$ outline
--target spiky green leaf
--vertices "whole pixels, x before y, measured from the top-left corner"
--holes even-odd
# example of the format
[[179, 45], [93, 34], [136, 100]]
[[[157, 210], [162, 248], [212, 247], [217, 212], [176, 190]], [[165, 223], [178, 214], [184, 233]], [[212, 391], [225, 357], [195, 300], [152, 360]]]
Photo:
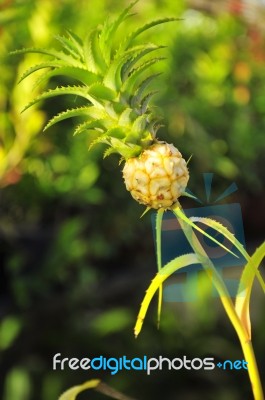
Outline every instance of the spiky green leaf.
[[86, 64], [88, 69], [93, 72], [102, 75], [105, 73], [107, 66], [101, 52], [99, 44], [99, 32], [100, 32], [98, 28], [94, 29], [94, 31], [93, 29], [87, 37], [84, 43], [84, 55]]
[[66, 29], [66, 31], [69, 37], [72, 41], [74, 43], [75, 43], [76, 49], [78, 49], [80, 55], [83, 57], [83, 42], [79, 36], [70, 30], [68, 29]]
[[94, 106], [89, 106], [91, 107], [78, 107], [73, 109], [67, 110], [58, 114], [50, 120], [44, 128], [44, 132], [46, 130], [53, 125], [63, 120], [74, 117], [79, 117], [83, 116], [89, 119], [102, 119], [107, 117], [106, 113], [101, 109]]
[[131, 108], [126, 108], [120, 115], [118, 122], [119, 125], [122, 126], [130, 126], [133, 121], [134, 121], [135, 117], [135, 113], [133, 109]]
[[124, 143], [122, 140], [114, 138], [110, 138], [110, 143], [113, 149], [112, 152], [115, 152], [120, 154], [125, 160], [129, 158], [138, 156], [141, 152], [142, 151], [142, 147], [134, 143]]
[[114, 90], [119, 90], [121, 86], [123, 81], [122, 76], [122, 69], [126, 63], [130, 61], [140, 52], [146, 48], [146, 46], [144, 45], [138, 45], [140, 46], [135, 46], [131, 48], [126, 51], [119, 57], [112, 60], [104, 77], [104, 84]]
[[69, 39], [63, 36], [59, 35], [55, 35], [55, 39], [59, 41], [61, 44], [64, 50], [70, 54], [75, 58], [79, 60], [82, 59], [82, 54], [80, 54], [79, 49], [74, 42], [73, 42]]
[[26, 48], [22, 49], [10, 52], [10, 55], [24, 54], [27, 53], [35, 53], [47, 55], [52, 57], [57, 60], [60, 60], [64, 61], [69, 65], [71, 65], [76, 66], [81, 68], [84, 67], [82, 63], [71, 56], [66, 54], [63, 52], [54, 50], [54, 49], [33, 48]]
[[138, 86], [136, 93], [131, 97], [130, 101], [132, 108], [140, 107], [139, 106], [143, 100], [143, 94], [152, 81], [162, 73], [157, 73], [151, 75], [142, 81]]
[[34, 88], [36, 87], [45, 81], [50, 79], [51, 77], [63, 75], [61, 76], [67, 76], [76, 80], [86, 85], [90, 86], [90, 85], [99, 81], [99, 76], [91, 72], [86, 69], [77, 67], [65, 66], [67, 67], [56, 68], [51, 71], [47, 72], [39, 77], [38, 78], [35, 83]]
[[93, 100], [92, 97], [88, 93], [89, 88], [85, 86], [68, 86], [66, 87], [58, 87], [55, 89], [51, 89], [47, 91], [36, 97], [36, 98], [26, 105], [22, 111], [23, 112], [38, 102], [44, 100], [61, 95], [65, 95], [66, 94], [78, 96], [85, 98], [85, 99], [91, 101], [93, 104]]
[[[146, 113], [148, 106], [152, 97], [158, 93], [158, 91], [153, 91], [146, 94], [146, 95], [142, 100], [140, 107], [141, 113], [142, 114]], [[157, 116], [155, 119], [155, 124], [157, 120]]]
[[[224, 226], [221, 223], [210, 218], [200, 217], [190, 217], [190, 220], [194, 222], [199, 222], [204, 224], [211, 228], [212, 228], [221, 233], [243, 256], [248, 262], [250, 259], [250, 257], [247, 252], [244, 248], [242, 244], [238, 241], [234, 234], [233, 234]], [[264, 292], [265, 292], [265, 284], [258, 270], [255, 272], [257, 273], [257, 277]]]
[[67, 64], [64, 62], [59, 60], [57, 61], [51, 61], [43, 63], [38, 64], [26, 70], [20, 78], [18, 82], [19, 83], [25, 79], [27, 77], [33, 73], [39, 70], [46, 68], [56, 68], [67, 67]]
[[99, 37], [99, 44], [101, 52], [107, 65], [109, 65], [111, 56], [112, 47], [112, 43], [113, 37], [112, 38], [111, 43], [108, 43], [108, 31], [110, 30], [112, 23], [109, 16], [107, 16], [107, 17], [103, 24]]
[[220, 242], [210, 235], [205, 231], [200, 228], [195, 224], [193, 223], [191, 219], [187, 217], [181, 209], [182, 208], [178, 207], [175, 206], [172, 210], [175, 215], [180, 218], [189, 225], [212, 241], [220, 246], [228, 252], [238, 258], [238, 257], [235, 253], [225, 246]]
[[105, 133], [111, 138], [114, 138], [121, 139], [125, 138], [126, 134], [126, 130], [122, 127], [118, 126], [111, 128]]
[[120, 54], [122, 53], [130, 46], [134, 39], [142, 33], [148, 30], [153, 27], [164, 23], [177, 21], [181, 19], [175, 18], [164, 18], [162, 19], [155, 20], [142, 26], [133, 32], [129, 34], [121, 44], [118, 50], [118, 54]]
[[106, 63], [109, 64], [111, 56], [111, 52], [112, 48], [113, 38], [115, 34], [122, 22], [124, 22], [129, 15], [129, 12], [132, 8], [138, 1], [138, 0], [133, 1], [135, 2], [130, 3], [128, 7], [124, 9], [122, 13], [117, 17], [117, 19], [112, 22], [109, 21], [109, 19], [106, 20], [103, 26], [100, 37], [99, 42], [102, 53], [104, 56]]
[[135, 120], [132, 126], [132, 131], [138, 136], [142, 135], [141, 134], [146, 128], [147, 121], [146, 120], [146, 115], [141, 115]]
[[123, 93], [133, 93], [138, 82], [139, 77], [141, 77], [143, 73], [146, 69], [148, 69], [153, 65], [165, 59], [164, 57], [156, 57], [158, 58], [153, 58], [149, 60], [148, 60], [132, 71], [128, 78], [124, 83], [121, 89]]
[[[148, 44], [140, 46], [136, 46], [132, 48], [133, 51], [133, 55], [128, 61], [124, 63], [121, 73], [121, 77], [123, 82], [127, 80], [128, 76], [132, 73], [133, 69], [134, 66], [145, 56], [151, 53], [160, 49], [164, 48], [164, 46], [157, 46], [153, 44]], [[137, 47], [141, 47], [139, 50], [133, 50], [135, 48], [137, 49]]]
[[74, 135], [76, 135], [83, 132], [84, 131], [89, 130], [95, 128], [105, 130], [105, 131], [109, 129], [113, 126], [113, 122], [109, 119], [111, 118], [107, 118], [103, 119], [98, 119], [90, 121], [86, 121], [83, 123], [77, 126], [74, 132]]
[[[109, 136], [105, 133], [104, 133], [100, 135], [93, 140], [90, 144], [88, 150], [90, 151], [95, 145], [100, 144], [105, 144], [109, 145], [110, 143]], [[104, 159], [104, 156], [103, 157]]]
[[114, 149], [116, 148], [110, 147], [108, 148], [104, 151], [103, 156], [104, 159], [111, 155], [112, 154], [117, 153], [117, 150]]
[[105, 86], [104, 84], [98, 82], [94, 84], [92, 84], [89, 88], [89, 93], [96, 98], [99, 99], [111, 101], [113, 101], [117, 96], [116, 92]]

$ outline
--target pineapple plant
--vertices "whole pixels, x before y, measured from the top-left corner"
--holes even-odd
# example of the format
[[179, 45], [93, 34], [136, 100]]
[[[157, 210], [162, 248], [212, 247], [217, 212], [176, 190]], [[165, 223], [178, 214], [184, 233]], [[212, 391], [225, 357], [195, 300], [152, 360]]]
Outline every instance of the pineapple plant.
[[150, 101], [156, 92], [148, 89], [150, 84], [159, 74], [149, 72], [151, 66], [165, 59], [154, 54], [164, 47], [149, 43], [134, 45], [135, 39], [142, 33], [154, 26], [176, 20], [176, 18], [167, 18], [153, 21], [132, 32], [116, 46], [114, 40], [117, 29], [130, 15], [130, 10], [137, 1], [133, 1], [113, 22], [107, 19], [103, 25], [92, 30], [83, 41], [76, 35], [68, 30], [68, 37], [56, 36], [62, 47], [62, 51], [31, 48], [19, 50], [14, 53], [34, 52], [41, 53], [52, 58], [25, 71], [20, 80], [41, 69], [47, 70], [37, 80], [36, 85], [56, 75], [64, 75], [76, 81], [76, 85], [60, 87], [46, 91], [37, 97], [26, 106], [24, 110], [42, 100], [56, 96], [69, 94], [79, 96], [85, 100], [85, 104], [80, 107], [67, 110], [55, 116], [49, 121], [44, 130], [65, 119], [73, 117], [84, 117], [84, 121], [75, 128], [74, 134], [93, 131], [95, 137], [91, 143], [90, 148], [98, 143], [105, 143], [107, 148], [104, 154], [105, 158], [112, 153], [118, 153], [124, 162], [123, 177], [127, 189], [135, 200], [149, 208], [170, 208], [185, 191], [189, 176], [186, 162], [179, 151], [171, 144], [159, 141], [156, 136], [157, 130], [161, 126], [155, 108], [150, 105]]
[[[178, 200], [181, 195], [192, 196], [185, 191], [189, 177], [187, 164], [179, 151], [174, 145], [160, 141], [157, 137], [157, 132], [160, 126], [160, 120], [155, 109], [150, 102], [156, 92], [147, 88], [159, 74], [150, 72], [151, 67], [165, 58], [156, 55], [164, 47], [149, 43], [135, 44], [135, 39], [145, 31], [155, 26], [177, 20], [173, 18], [158, 19], [140, 27], [127, 35], [115, 46], [115, 33], [123, 22], [131, 16], [130, 12], [137, 0], [127, 7], [114, 21], [106, 20], [103, 25], [94, 28], [83, 41], [71, 31], [67, 31], [67, 36], [56, 36], [62, 47], [61, 51], [50, 49], [29, 48], [16, 51], [12, 54], [27, 53], [39, 53], [50, 57], [50, 59], [32, 67], [23, 74], [21, 81], [37, 71], [45, 69], [44, 73], [37, 78], [36, 85], [40, 84], [46, 80], [58, 75], [67, 76], [77, 84], [49, 89], [31, 101], [24, 109], [25, 110], [40, 101], [61, 95], [74, 95], [84, 99], [84, 105], [64, 111], [53, 117], [47, 124], [44, 130], [59, 122], [71, 117], [81, 117], [85, 120], [78, 124], [74, 131], [74, 135], [84, 132], [94, 133], [90, 148], [99, 143], [107, 145], [104, 157], [117, 152], [124, 163], [123, 176], [126, 188], [135, 200], [146, 206], [148, 211], [151, 207], [157, 210], [156, 227], [157, 257], [158, 273], [150, 285], [143, 300], [135, 326], [135, 336], [139, 335], [150, 302], [157, 289], [159, 296], [158, 307], [158, 323], [160, 317], [162, 298], [162, 284], [170, 275], [180, 269], [196, 263], [201, 264], [217, 290], [225, 310], [239, 338], [245, 358], [249, 364], [249, 375], [252, 385], [255, 400], [263, 400], [263, 392], [251, 341], [251, 328], [249, 312], [249, 300], [255, 276], [265, 292], [265, 285], [263, 279], [258, 270], [259, 265], [265, 253], [265, 245], [261, 246], [251, 258], [243, 247], [229, 231], [219, 223], [209, 218], [186, 217]], [[199, 227], [195, 222], [199, 222], [218, 231], [243, 255], [247, 262], [240, 281], [238, 293], [234, 304], [223, 280], [202, 247], [194, 232], [198, 231], [234, 255], [232, 251]], [[163, 266], [161, 255], [161, 237], [163, 214], [166, 209], [171, 209], [176, 217], [194, 253], [182, 255]], [[99, 381], [73, 388], [75, 395], [86, 388], [97, 385]]]

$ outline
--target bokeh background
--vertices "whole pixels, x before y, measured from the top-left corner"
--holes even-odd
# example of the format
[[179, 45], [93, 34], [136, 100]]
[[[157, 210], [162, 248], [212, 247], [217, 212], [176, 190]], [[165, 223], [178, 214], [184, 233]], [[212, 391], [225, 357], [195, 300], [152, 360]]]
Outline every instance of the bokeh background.
[[[139, 371], [119, 373], [113, 376], [106, 372], [52, 371], [52, 356], [58, 352], [67, 357], [91, 357], [101, 355], [108, 357], [167, 356], [171, 358], [186, 355], [191, 358], [210, 356], [220, 359], [242, 359], [242, 353], [235, 334], [226, 317], [218, 299], [206, 298], [194, 303], [164, 303], [160, 330], [156, 330], [156, 303], [151, 304], [141, 335], [135, 341], [133, 327], [143, 295], [156, 270], [156, 264], [150, 216], [139, 219], [144, 208], [134, 202], [124, 187], [117, 157], [113, 156], [103, 160], [101, 146], [88, 153], [89, 136], [72, 137], [73, 121], [62, 122], [42, 134], [42, 129], [48, 118], [61, 110], [75, 106], [76, 99], [69, 97], [47, 101], [21, 114], [21, 108], [41, 90], [32, 88], [37, 77], [31, 76], [18, 85], [18, 79], [27, 68], [44, 59], [39, 55], [10, 56], [8, 52], [25, 47], [58, 47], [54, 37], [70, 29], [83, 37], [90, 28], [101, 22], [106, 15], [119, 13], [129, 2], [122, 0], [1, 0], [0, 7], [0, 238], [1, 273], [0, 316], [0, 398], [7, 400], [54, 400], [68, 387], [92, 378], [101, 378], [109, 385], [136, 399], [234, 400], [251, 399], [251, 392], [247, 374], [242, 371], [156, 371], [150, 377]], [[213, 172], [212, 200], [235, 181], [239, 190], [219, 203], [239, 202], [242, 208], [247, 248], [252, 253], [262, 240], [265, 220], [264, 196], [265, 104], [265, 1], [141, 0], [135, 7], [136, 16], [128, 21], [127, 32], [136, 24], [164, 16], [176, 16], [182, 18], [179, 22], [154, 28], [144, 34], [143, 39], [167, 45], [164, 54], [168, 59], [159, 66], [163, 73], [155, 84], [159, 92], [154, 102], [164, 119], [164, 125], [159, 132], [159, 137], [175, 144], [187, 159], [191, 155], [189, 188], [201, 198], [205, 198], [202, 173]], [[263, 381], [265, 377], [264, 302], [260, 288], [255, 286], [252, 301], [253, 341]], [[104, 399], [102, 394], [88, 392], [79, 399]], [[48, 83], [49, 87], [67, 83], [66, 79], [57, 77]], [[192, 200], [182, 199], [183, 208], [196, 207]]]

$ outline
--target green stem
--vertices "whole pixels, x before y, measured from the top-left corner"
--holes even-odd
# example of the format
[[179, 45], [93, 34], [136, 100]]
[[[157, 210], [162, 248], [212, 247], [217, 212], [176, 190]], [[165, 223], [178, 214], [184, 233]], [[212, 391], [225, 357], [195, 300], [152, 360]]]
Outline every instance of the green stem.
[[187, 239], [194, 251], [199, 257], [200, 261], [208, 276], [212, 279], [216, 289], [220, 297], [221, 301], [228, 316], [239, 338], [245, 359], [248, 364], [248, 372], [253, 392], [254, 400], [264, 400], [263, 392], [256, 360], [251, 341], [249, 337], [248, 333], [242, 324], [237, 314], [233, 303], [223, 280], [212, 263], [195, 234], [191, 226], [182, 219], [178, 211], [184, 212], [178, 203], [172, 210], [176, 217]]
[[[164, 211], [163, 209], [159, 209], [156, 216], [156, 250], [157, 260], [158, 272], [161, 270], [162, 266], [161, 242], [161, 240], [162, 224]], [[160, 319], [162, 306], [163, 288], [162, 283], [159, 287], [158, 294], [158, 298], [157, 319], [157, 327], [159, 328], [160, 323]]]

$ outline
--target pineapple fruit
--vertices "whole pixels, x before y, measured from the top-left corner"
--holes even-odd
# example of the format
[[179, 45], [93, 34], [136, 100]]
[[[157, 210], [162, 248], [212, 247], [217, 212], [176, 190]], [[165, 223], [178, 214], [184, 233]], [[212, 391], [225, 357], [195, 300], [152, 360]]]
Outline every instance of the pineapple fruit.
[[85, 101], [83, 106], [67, 110], [55, 116], [49, 121], [44, 130], [58, 122], [71, 117], [84, 117], [84, 121], [75, 128], [74, 134], [93, 131], [95, 138], [92, 142], [90, 148], [98, 143], [104, 143], [108, 146], [104, 154], [119, 153], [124, 162], [123, 175], [126, 187], [134, 199], [150, 208], [170, 208], [185, 191], [189, 176], [187, 165], [180, 152], [171, 144], [160, 142], [155, 136], [160, 125], [155, 111], [150, 104], [150, 100], [156, 92], [147, 90], [150, 84], [159, 74], [147, 73], [150, 67], [164, 58], [152, 55], [164, 47], [149, 43], [135, 45], [134, 41], [141, 33], [154, 26], [176, 20], [175, 18], [166, 18], [153, 21], [132, 32], [115, 46], [114, 36], [121, 23], [131, 16], [130, 11], [137, 1], [133, 1], [121, 14], [115, 21], [107, 19], [103, 25], [92, 30], [83, 41], [73, 33], [67, 30], [67, 36], [56, 36], [62, 47], [62, 51], [33, 48], [18, 50], [14, 54], [30, 52], [40, 53], [50, 57], [50, 60], [32, 67], [23, 74], [21, 80], [38, 70], [46, 69], [38, 78], [36, 85], [56, 75], [62, 75], [67, 76], [76, 81], [77, 85], [59, 87], [47, 91], [38, 96], [23, 109], [25, 110], [37, 102], [59, 95], [69, 94], [82, 97]]
[[127, 190], [131, 192], [132, 197], [140, 203], [154, 209], [163, 208], [170, 208], [185, 190], [189, 176], [186, 163], [182, 157], [180, 152], [171, 144], [157, 142], [143, 151], [140, 156], [128, 159], [123, 169], [123, 175]]

